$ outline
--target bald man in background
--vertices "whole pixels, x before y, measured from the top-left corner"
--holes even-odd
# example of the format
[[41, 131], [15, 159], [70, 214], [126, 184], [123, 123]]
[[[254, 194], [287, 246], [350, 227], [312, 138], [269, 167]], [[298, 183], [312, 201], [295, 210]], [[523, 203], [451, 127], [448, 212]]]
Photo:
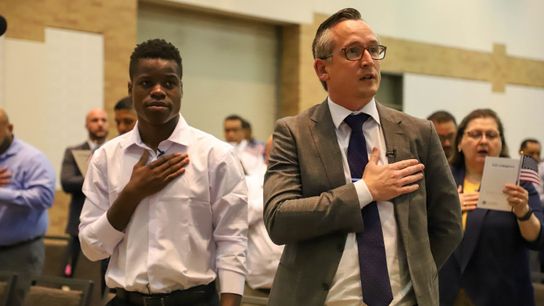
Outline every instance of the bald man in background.
[[43, 238], [48, 227], [48, 210], [53, 204], [55, 184], [55, 174], [52, 166], [44, 154], [32, 146], [15, 137], [13, 133], [14, 126], [10, 122], [6, 111], [0, 107], [0, 270], [7, 270], [18, 274], [17, 286], [11, 300], [5, 305], [16, 306], [21, 304], [29, 283], [31, 275], [41, 275], [45, 253]]
[[108, 134], [108, 121], [106, 112], [102, 109], [97, 108], [89, 111], [86, 116], [85, 124], [88, 134], [88, 138], [83, 143], [67, 148], [65, 151], [61, 172], [61, 181], [62, 189], [67, 193], [71, 195], [66, 233], [70, 235], [70, 240], [67, 252], [67, 259], [63, 272], [65, 277], [73, 277], [80, 252], [80, 245], [78, 237], [79, 218], [85, 198], [82, 189], [85, 173], [79, 168], [74, 155], [83, 152], [83, 154], [90, 154], [105, 142]]

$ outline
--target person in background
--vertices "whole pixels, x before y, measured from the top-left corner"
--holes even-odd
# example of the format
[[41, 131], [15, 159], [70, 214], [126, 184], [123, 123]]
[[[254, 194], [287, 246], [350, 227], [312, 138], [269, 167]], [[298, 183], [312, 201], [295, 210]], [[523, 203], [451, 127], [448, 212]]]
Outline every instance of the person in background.
[[522, 141], [519, 150], [519, 154], [521, 155], [525, 155], [530, 156], [536, 160], [538, 162], [542, 161], [541, 160], [540, 158], [541, 154], [541, 145], [539, 141], [535, 139], [531, 138], [527, 138]]
[[238, 115], [233, 114], [228, 116], [224, 120], [224, 135], [225, 141], [233, 145], [237, 145], [243, 141], [245, 136], [242, 126], [244, 119]]
[[447, 159], [451, 158], [453, 154], [453, 142], [455, 138], [457, 127], [456, 121], [452, 114], [446, 111], [440, 110], [442, 111], [437, 111], [430, 115], [427, 119], [431, 121], [434, 125], [441, 142], [441, 144]]
[[531, 282], [527, 248], [538, 250], [544, 245], [544, 238], [542, 224], [542, 212], [537, 193], [531, 183], [522, 181], [520, 185], [506, 184], [503, 188], [503, 192], [511, 208], [510, 212], [482, 209], [477, 207], [480, 186], [486, 157], [509, 157], [502, 123], [496, 113], [489, 109], [477, 109], [468, 114], [460, 123], [454, 143], [455, 151], [451, 161], [451, 168], [457, 184], [463, 217], [464, 238], [462, 242], [440, 271], [440, 305], [470, 305], [481, 306], [504, 305], [534, 305], [533, 288]]
[[[79, 235], [83, 253], [91, 260], [95, 261], [110, 257], [106, 278], [107, 287], [115, 288], [117, 294], [107, 305], [182, 305], [239, 306], [245, 283], [247, 240], [247, 192], [244, 175], [239, 162], [231, 146], [206, 133], [189, 126], [180, 113], [183, 92], [182, 73], [182, 61], [178, 48], [162, 39], [152, 39], [137, 45], [130, 58], [128, 87], [138, 118], [137, 126], [129, 132], [111, 140], [98, 149], [93, 155], [83, 188], [86, 199], [82, 212]], [[221, 288], [216, 290], [216, 278]], [[218, 291], [222, 294], [219, 302]]]
[[254, 296], [268, 296], [279, 262], [280, 257], [283, 250], [283, 246], [278, 246], [272, 242], [266, 230], [263, 219], [263, 181], [269, 154], [272, 144], [272, 136], [266, 141], [265, 158], [265, 164], [260, 171], [246, 177], [246, 181], [248, 189], [248, 217], [249, 221], [248, 240], [248, 254], [247, 258], [248, 272], [246, 281], [249, 288], [246, 286], [244, 294]]
[[[520, 155], [526, 155], [530, 156], [535, 159], [538, 163], [538, 173], [540, 178], [541, 184], [534, 184], [534, 186], [537, 191], [539, 195], [541, 206], [544, 210], [544, 162], [541, 161], [541, 146], [540, 142], [536, 139], [532, 138], [527, 138], [522, 141], [520, 145], [519, 152]], [[544, 273], [544, 250], [540, 250], [538, 254], [540, 267], [539, 270]], [[531, 255], [531, 263], [535, 263], [534, 262]]]
[[315, 72], [329, 95], [325, 100], [296, 116], [279, 119], [275, 125], [272, 148], [264, 184], [264, 221], [272, 241], [285, 245], [269, 298], [269, 306], [376, 305], [439, 305], [437, 272], [462, 238], [459, 200], [452, 176], [432, 123], [383, 106], [374, 99], [381, 82], [380, 62], [385, 56], [386, 50], [372, 29], [355, 9], [345, 8], [330, 16], [319, 26], [312, 46]]
[[70, 235], [70, 238], [67, 250], [67, 260], [63, 271], [64, 277], [72, 277], [76, 270], [78, 260], [80, 252], [80, 245], [78, 235], [79, 220], [82, 207], [85, 200], [82, 190], [84, 175], [79, 168], [74, 155], [79, 150], [89, 151], [89, 155], [93, 152], [105, 142], [108, 134], [108, 121], [106, 112], [102, 109], [92, 109], [87, 113], [85, 121], [85, 126], [88, 135], [86, 140], [82, 143], [68, 148], [65, 151], [61, 169], [61, 173], [60, 177], [62, 189], [71, 196], [66, 229], [66, 233]]
[[119, 134], [120, 135], [124, 134], [133, 129], [135, 125], [137, 120], [137, 116], [133, 108], [132, 99], [128, 96], [121, 99], [115, 104], [114, 109], [114, 119], [116, 123], [116, 128]]
[[237, 155], [241, 162], [245, 173], [250, 175], [259, 171], [264, 166], [264, 161], [263, 152], [260, 150], [255, 150], [255, 148], [250, 145], [249, 141], [245, 138], [246, 134], [243, 127], [245, 123], [246, 126], [251, 125], [246, 120], [239, 116], [234, 114], [226, 117], [224, 121], [224, 134], [225, 140], [233, 146]]
[[538, 166], [538, 172], [541, 179], [541, 183], [543, 183], [539, 185], [535, 185], [540, 197], [541, 205], [544, 207], [544, 164], [541, 159], [541, 145], [539, 141], [533, 138], [527, 138], [522, 141], [519, 150], [519, 155], [526, 155], [531, 157], [535, 159], [539, 165]]
[[52, 166], [44, 154], [32, 146], [17, 138], [13, 135], [14, 125], [10, 122], [7, 112], [0, 107], [0, 270], [7, 270], [18, 274], [17, 286], [12, 300], [7, 304], [11, 306], [17, 306], [21, 305], [30, 282], [31, 275], [41, 275], [45, 254], [43, 238], [48, 226], [48, 209], [53, 205], [55, 186], [55, 174]]
[[266, 160], [265, 153], [265, 144], [262, 142], [254, 138], [252, 132], [252, 128], [251, 124], [248, 120], [244, 119], [242, 119], [242, 128], [244, 135], [244, 139], [247, 140], [247, 149], [253, 153], [255, 155], [262, 155]]

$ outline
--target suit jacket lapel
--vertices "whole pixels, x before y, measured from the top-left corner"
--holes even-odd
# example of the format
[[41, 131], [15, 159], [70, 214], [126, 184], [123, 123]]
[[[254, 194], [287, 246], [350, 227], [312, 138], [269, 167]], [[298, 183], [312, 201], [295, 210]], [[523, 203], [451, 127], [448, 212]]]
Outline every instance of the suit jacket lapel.
[[[376, 103], [380, 118], [380, 122], [384, 136], [386, 148], [386, 155], [390, 164], [405, 159], [414, 158], [413, 154], [410, 150], [410, 146], [406, 132], [401, 119], [395, 115], [395, 113], [378, 103]], [[401, 233], [409, 233], [409, 216], [410, 196], [400, 196], [393, 199], [396, 219]]]
[[[456, 259], [460, 262], [461, 272], [464, 272], [469, 262], [474, 251], [480, 235], [483, 222], [488, 212], [488, 209], [476, 209], [468, 213], [463, 239], [455, 254]], [[457, 185], [463, 185], [465, 174], [464, 169], [453, 169], [453, 175]]]
[[331, 187], [334, 188], [346, 184], [346, 180], [344, 175], [342, 157], [336, 135], [336, 128], [333, 123], [329, 108], [326, 100], [317, 107], [316, 110], [311, 117], [310, 130], [317, 153], [320, 157], [325, 174]]
[[88, 142], [86, 141], [80, 145], [80, 149], [86, 150], [90, 150], [90, 147]]

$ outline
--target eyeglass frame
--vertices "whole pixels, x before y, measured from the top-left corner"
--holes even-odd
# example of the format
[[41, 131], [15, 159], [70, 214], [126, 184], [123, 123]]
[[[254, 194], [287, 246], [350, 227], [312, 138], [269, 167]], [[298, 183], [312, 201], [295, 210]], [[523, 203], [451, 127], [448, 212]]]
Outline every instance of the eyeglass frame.
[[[347, 55], [347, 49], [350, 48], [354, 47], [358, 47], [360, 46], [345, 47], [339, 50], [344, 54], [345, 58], [350, 61], [359, 61], [364, 55], [365, 51], [367, 51], [373, 60], [382, 60], [385, 58], [386, 54], [387, 46], [381, 45], [382, 44], [378, 44], [368, 47], [361, 47], [362, 49], [361, 55], [357, 58], [350, 59]], [[379, 58], [374, 58], [368, 48], [377, 47], [382, 49], [383, 50], [377, 54], [379, 55], [383, 55]], [[329, 58], [333, 56], [332, 52], [331, 54], [325, 57], [321, 57], [320, 59], [325, 59]]]
[[[491, 130], [486, 131], [476, 130], [472, 130], [468, 131], [465, 131], [464, 134], [465, 135], [470, 138], [474, 140], [479, 141], [483, 139], [484, 136], [487, 140], [494, 140], [499, 139], [501, 135], [499, 131]], [[477, 132], [477, 135], [473, 134]]]

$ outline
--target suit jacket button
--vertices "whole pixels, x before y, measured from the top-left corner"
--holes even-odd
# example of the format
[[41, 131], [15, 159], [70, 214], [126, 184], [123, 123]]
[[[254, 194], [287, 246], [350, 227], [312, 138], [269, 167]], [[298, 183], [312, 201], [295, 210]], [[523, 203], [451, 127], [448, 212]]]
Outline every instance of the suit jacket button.
[[342, 253], [344, 249], [344, 244], [338, 244], [337, 247], [338, 252]]
[[323, 290], [328, 291], [330, 289], [330, 285], [326, 283], [322, 283], [322, 286]]

